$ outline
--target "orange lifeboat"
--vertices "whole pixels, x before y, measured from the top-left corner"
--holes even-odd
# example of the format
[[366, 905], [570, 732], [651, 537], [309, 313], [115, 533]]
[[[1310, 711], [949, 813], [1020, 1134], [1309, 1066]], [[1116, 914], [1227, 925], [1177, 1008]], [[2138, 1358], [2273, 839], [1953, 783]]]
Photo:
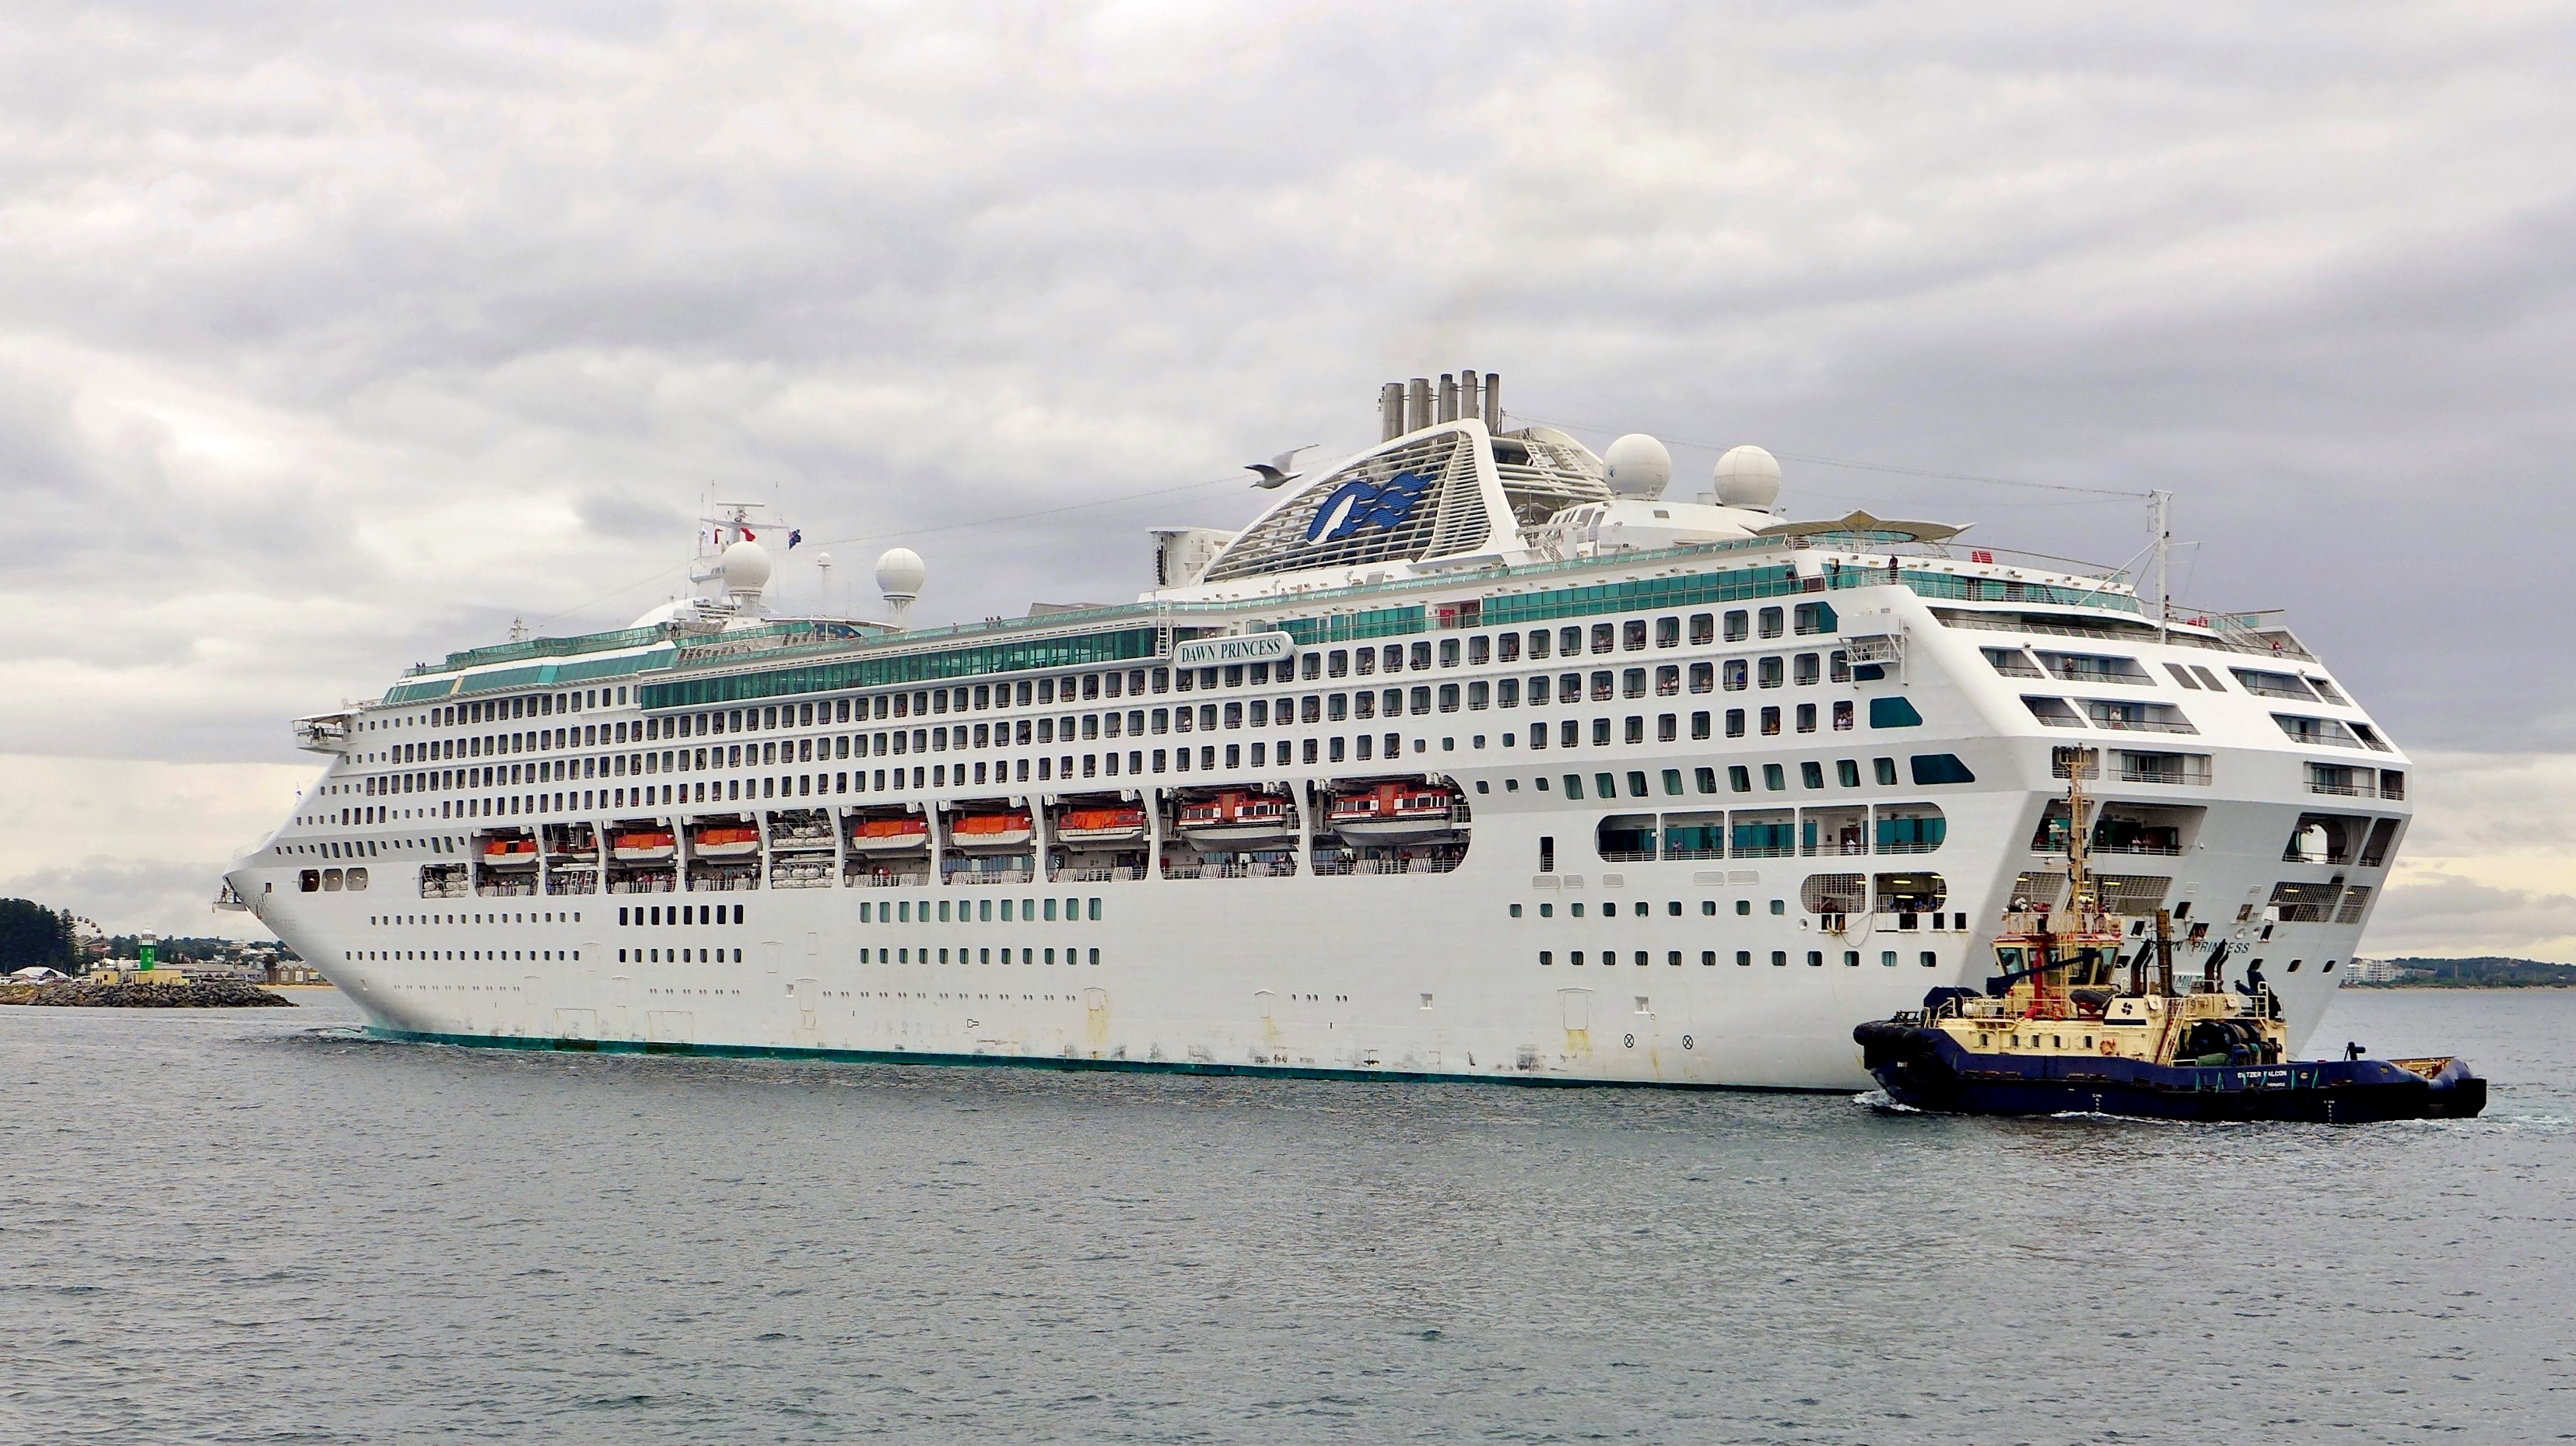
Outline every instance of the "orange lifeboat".
[[919, 850], [927, 845], [927, 823], [920, 815], [860, 819], [852, 829], [849, 842], [853, 851], [864, 853], [886, 853]]
[[1182, 834], [1195, 840], [1224, 843], [1244, 843], [1295, 836], [1297, 825], [1288, 800], [1277, 795], [1245, 790], [1225, 790], [1213, 796], [1182, 804], [1175, 823]]
[[536, 842], [531, 838], [492, 838], [485, 841], [483, 847], [483, 863], [493, 867], [533, 867], [539, 860]]
[[1031, 814], [1024, 810], [1017, 811], [961, 814], [951, 826], [950, 837], [953, 846], [964, 851], [1001, 850], [1026, 847], [1034, 836]]
[[1144, 809], [1134, 806], [1068, 809], [1058, 816], [1053, 836], [1057, 841], [1070, 845], [1129, 842], [1143, 840], [1147, 831]]
[[670, 829], [648, 828], [617, 833], [612, 837], [613, 858], [621, 862], [667, 862], [676, 856], [676, 837]]
[[705, 859], [739, 858], [757, 855], [760, 846], [758, 829], [746, 824], [702, 825], [692, 834], [692, 851], [694, 856]]
[[1456, 825], [1458, 799], [1452, 791], [1415, 782], [1387, 782], [1335, 794], [1328, 815], [1332, 829], [1346, 839], [1376, 842], [1400, 842], [1448, 834]]

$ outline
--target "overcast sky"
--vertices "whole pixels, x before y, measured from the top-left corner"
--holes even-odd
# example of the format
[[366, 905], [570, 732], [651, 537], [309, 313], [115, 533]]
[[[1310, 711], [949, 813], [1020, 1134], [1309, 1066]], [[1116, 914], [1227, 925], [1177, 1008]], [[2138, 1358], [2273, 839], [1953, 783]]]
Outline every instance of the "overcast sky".
[[2421, 758], [2423, 822], [2369, 944], [2375, 952], [2509, 950], [2576, 959], [2576, 687], [2565, 665], [2576, 293], [2576, 19], [2549, 6], [1592, 5], [1021, 6], [651, 5], [19, 4], [0, 11], [0, 497], [11, 525], [0, 650], [0, 890], [73, 905], [109, 924], [207, 933], [218, 866], [272, 824], [311, 772], [283, 720], [381, 690], [404, 664], [500, 638], [514, 616], [555, 634], [620, 625], [675, 590], [703, 496], [772, 501], [806, 531], [778, 590], [810, 606], [826, 549], [865, 609], [867, 564], [898, 538], [927, 559], [926, 622], [1133, 596], [1151, 576], [1145, 527], [1248, 519], [1240, 464], [1306, 441], [1341, 449], [1372, 438], [1379, 381], [1474, 366], [1503, 373], [1506, 408], [1601, 443], [1627, 429], [1665, 436], [1688, 479], [1737, 441], [1782, 453], [1793, 513], [1877, 512], [1975, 523], [1977, 539], [2117, 564], [2145, 540], [2138, 504], [1959, 477], [2177, 493], [2178, 578], [2203, 606], [2277, 607]]

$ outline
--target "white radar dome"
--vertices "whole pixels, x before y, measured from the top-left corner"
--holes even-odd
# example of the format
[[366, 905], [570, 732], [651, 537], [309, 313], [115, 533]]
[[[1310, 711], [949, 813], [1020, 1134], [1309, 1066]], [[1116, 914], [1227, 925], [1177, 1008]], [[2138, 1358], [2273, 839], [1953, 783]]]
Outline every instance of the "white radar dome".
[[898, 547], [885, 552], [876, 560], [874, 577], [881, 594], [889, 598], [916, 598], [926, 581], [926, 568], [920, 556], [908, 548]]
[[1627, 434], [1612, 442], [1603, 455], [1608, 485], [1617, 497], [1635, 500], [1653, 500], [1661, 497], [1672, 476], [1672, 460], [1668, 449], [1655, 437], [1645, 434]]
[[719, 566], [727, 590], [732, 593], [756, 594], [763, 590], [773, 575], [773, 564], [766, 550], [754, 541], [744, 540], [731, 544], [722, 553]]
[[1720, 505], [1758, 511], [1768, 511], [1777, 501], [1781, 488], [1781, 470], [1775, 458], [1760, 446], [1743, 445], [1732, 448], [1719, 458], [1714, 469], [1714, 493]]

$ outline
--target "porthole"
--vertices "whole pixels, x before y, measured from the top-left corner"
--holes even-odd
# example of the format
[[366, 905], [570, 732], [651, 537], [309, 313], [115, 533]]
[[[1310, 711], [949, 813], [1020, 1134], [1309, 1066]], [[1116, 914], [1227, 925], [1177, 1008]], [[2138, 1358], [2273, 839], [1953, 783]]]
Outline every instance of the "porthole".
[[1687, 1052], [1694, 1048], [1693, 1038], [1689, 1034], [1682, 1037], [1682, 1046]]
[[1635, 1044], [1635, 1038], [1633, 1034], [1628, 1034], [1623, 1037], [1625, 1047], [1633, 1049]]

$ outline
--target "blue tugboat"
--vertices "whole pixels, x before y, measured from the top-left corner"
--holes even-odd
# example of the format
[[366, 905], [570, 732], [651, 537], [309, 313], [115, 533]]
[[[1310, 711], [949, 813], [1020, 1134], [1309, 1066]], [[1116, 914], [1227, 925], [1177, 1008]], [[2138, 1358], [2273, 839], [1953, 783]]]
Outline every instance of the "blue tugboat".
[[[2487, 1085], [2461, 1058], [2290, 1060], [2278, 1000], [2258, 981], [2230, 992], [2219, 978], [2216, 956], [2187, 991], [2174, 988], [2170, 913], [2159, 910], [2154, 933], [2121, 968], [2122, 934], [2115, 920], [2100, 910], [2080, 827], [2069, 832], [2069, 907], [2054, 916], [2041, 909], [2009, 915], [1995, 943], [1998, 971], [1983, 994], [1960, 988], [1933, 989], [1922, 1008], [1855, 1028], [1865, 1066], [1893, 1101], [1926, 1111], [2019, 1115], [2085, 1112], [2198, 1120], [2292, 1120], [2334, 1123], [2477, 1116], [2486, 1104]], [[2069, 819], [2084, 819], [2081, 757], [2068, 755]]]

